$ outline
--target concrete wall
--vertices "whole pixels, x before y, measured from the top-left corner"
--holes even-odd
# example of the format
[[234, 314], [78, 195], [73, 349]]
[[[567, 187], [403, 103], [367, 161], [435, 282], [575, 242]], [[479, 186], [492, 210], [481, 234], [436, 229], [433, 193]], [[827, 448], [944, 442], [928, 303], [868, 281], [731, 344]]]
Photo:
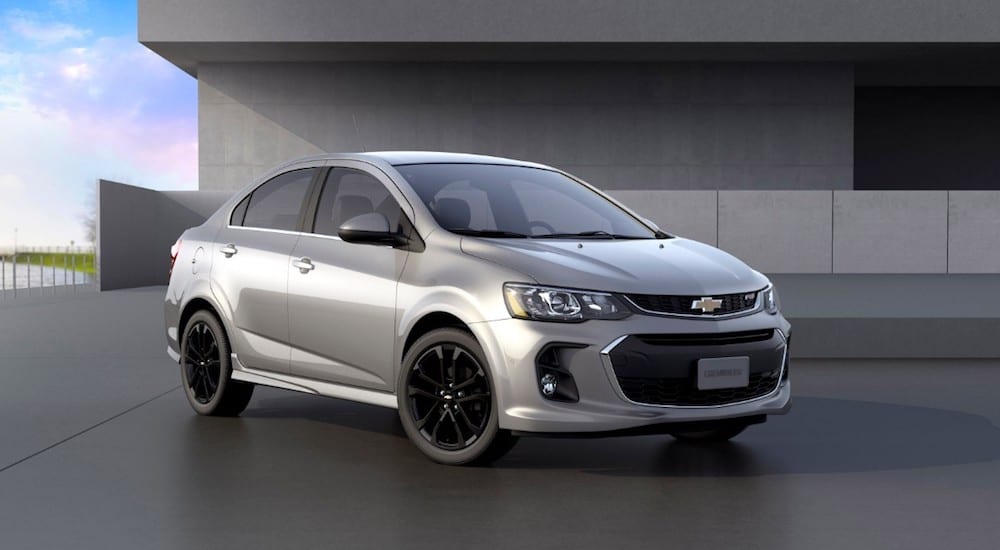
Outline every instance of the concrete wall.
[[199, 225], [221, 205], [232, 193], [225, 192], [175, 191], [162, 192], [100, 179], [98, 183], [98, 219], [97, 256], [100, 290], [108, 290], [166, 284], [170, 261], [169, 249], [185, 229]]
[[1000, 191], [656, 191], [612, 190], [611, 194], [670, 232], [719, 246], [766, 273], [1000, 273]]
[[463, 63], [202, 64], [199, 68], [200, 189], [235, 190], [274, 165], [294, 157], [328, 151], [415, 149], [486, 153], [548, 163], [566, 169], [606, 189], [851, 189], [853, 181], [853, 70], [849, 64], [722, 63]]

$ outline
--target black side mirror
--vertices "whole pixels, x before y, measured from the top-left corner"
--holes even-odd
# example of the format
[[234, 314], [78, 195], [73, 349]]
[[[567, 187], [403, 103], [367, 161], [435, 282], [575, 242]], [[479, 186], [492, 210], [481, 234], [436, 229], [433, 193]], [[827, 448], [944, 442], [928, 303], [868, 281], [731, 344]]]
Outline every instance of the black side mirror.
[[338, 236], [345, 242], [364, 244], [399, 246], [405, 245], [409, 241], [404, 235], [390, 231], [388, 219], [382, 214], [377, 212], [371, 212], [354, 217], [344, 222], [338, 229]]

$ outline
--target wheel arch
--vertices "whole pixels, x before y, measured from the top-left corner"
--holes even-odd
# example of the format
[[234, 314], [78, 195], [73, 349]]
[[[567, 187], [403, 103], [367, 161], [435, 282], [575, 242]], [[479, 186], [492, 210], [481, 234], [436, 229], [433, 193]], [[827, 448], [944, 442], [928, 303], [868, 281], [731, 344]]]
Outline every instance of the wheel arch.
[[[217, 306], [207, 299], [203, 297], [195, 297], [186, 302], [181, 311], [178, 321], [178, 342], [180, 342], [183, 334], [190, 319], [196, 312], [204, 310], [212, 314], [218, 321], [224, 330], [228, 333], [229, 329], [224, 319], [219, 313]], [[228, 334], [226, 336], [227, 340], [231, 340]]]
[[414, 322], [407, 332], [397, 360], [401, 363], [406, 354], [412, 346], [420, 337], [433, 331], [444, 328], [453, 328], [465, 331], [475, 338], [476, 337], [469, 325], [453, 313], [441, 310], [436, 310], [425, 313]]
[[397, 380], [403, 367], [403, 359], [414, 343], [422, 336], [434, 330], [442, 328], [455, 328], [467, 332], [481, 347], [487, 361], [486, 367], [490, 370], [498, 390], [498, 406], [502, 420], [506, 405], [505, 392], [500, 389], [509, 386], [506, 361], [502, 349], [491, 330], [488, 323], [481, 319], [468, 319], [467, 314], [475, 311], [466, 303], [449, 300], [436, 300], [414, 312], [409, 322], [400, 323], [400, 333], [397, 340], [399, 348], [394, 376]]

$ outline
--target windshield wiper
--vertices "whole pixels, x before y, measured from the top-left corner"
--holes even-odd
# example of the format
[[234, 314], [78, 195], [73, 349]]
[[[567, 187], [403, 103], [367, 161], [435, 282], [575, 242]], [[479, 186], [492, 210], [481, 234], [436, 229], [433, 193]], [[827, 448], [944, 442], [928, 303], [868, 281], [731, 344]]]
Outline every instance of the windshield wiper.
[[595, 230], [573, 233], [555, 233], [531, 236], [531, 238], [592, 238], [615, 239], [644, 239], [648, 237], [625, 235], [620, 235], [601, 230]]
[[527, 238], [528, 235], [520, 233], [497, 230], [480, 230], [460, 228], [450, 229], [448, 230], [454, 233], [461, 235], [491, 238]]

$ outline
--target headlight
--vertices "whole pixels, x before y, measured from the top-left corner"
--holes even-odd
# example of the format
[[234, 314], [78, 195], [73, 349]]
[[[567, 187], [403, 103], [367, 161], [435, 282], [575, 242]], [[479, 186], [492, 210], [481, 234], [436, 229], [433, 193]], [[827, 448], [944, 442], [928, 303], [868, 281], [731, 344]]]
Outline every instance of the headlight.
[[762, 291], [763, 295], [763, 305], [765, 310], [770, 314], [777, 314], [779, 310], [779, 302], [777, 292], [772, 284]]
[[572, 290], [521, 284], [508, 283], [503, 287], [506, 304], [512, 316], [516, 318], [548, 321], [579, 322], [590, 319], [623, 319], [631, 314], [621, 301], [607, 293]]

